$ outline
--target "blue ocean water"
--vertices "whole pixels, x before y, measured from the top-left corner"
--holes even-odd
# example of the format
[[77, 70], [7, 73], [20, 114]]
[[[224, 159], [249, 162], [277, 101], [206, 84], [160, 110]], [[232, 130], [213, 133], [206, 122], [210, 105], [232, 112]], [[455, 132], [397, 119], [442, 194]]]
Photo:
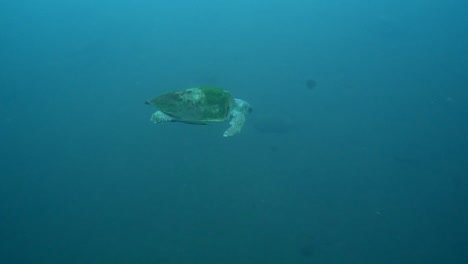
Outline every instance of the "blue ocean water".
[[[360, 1], [356, 0], [226, 1], [159, 1], [20, 0], [0, 2], [0, 263], [155, 263], [162, 264], [185, 263], [289, 263], [468, 263], [468, 22], [466, 1], [454, 0]], [[155, 110], [143, 103], [154, 95], [201, 85], [220, 86], [250, 103], [254, 109], [241, 133], [231, 138], [221, 137], [229, 123], [195, 126], [177, 123], [153, 124], [148, 120]]]

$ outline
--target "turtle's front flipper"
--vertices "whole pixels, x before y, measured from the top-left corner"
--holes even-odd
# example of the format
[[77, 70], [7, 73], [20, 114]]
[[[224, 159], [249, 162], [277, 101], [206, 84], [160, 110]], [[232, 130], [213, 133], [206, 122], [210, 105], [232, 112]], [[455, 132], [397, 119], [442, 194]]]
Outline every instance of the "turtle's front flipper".
[[231, 119], [230, 124], [231, 126], [224, 132], [223, 136], [225, 137], [229, 137], [234, 135], [240, 132], [245, 122], [245, 117], [244, 113], [236, 111], [233, 111], [232, 116], [232, 121]]

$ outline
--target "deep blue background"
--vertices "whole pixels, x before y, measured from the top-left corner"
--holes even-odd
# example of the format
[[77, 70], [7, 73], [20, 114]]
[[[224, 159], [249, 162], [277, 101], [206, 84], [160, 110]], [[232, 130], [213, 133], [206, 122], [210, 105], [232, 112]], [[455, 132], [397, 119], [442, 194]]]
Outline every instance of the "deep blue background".
[[[360, 1], [356, 0], [166, 1], [17, 0], [0, 2], [0, 263], [217, 263], [468, 263], [468, 21], [466, 0]], [[148, 120], [154, 110], [142, 103], [150, 97], [168, 91], [188, 88], [198, 85], [219, 85], [252, 104], [254, 110], [241, 134], [231, 138], [222, 138], [227, 123], [198, 127], [181, 124], [153, 124]], [[305, 86], [308, 78], [318, 82], [313, 90]]]

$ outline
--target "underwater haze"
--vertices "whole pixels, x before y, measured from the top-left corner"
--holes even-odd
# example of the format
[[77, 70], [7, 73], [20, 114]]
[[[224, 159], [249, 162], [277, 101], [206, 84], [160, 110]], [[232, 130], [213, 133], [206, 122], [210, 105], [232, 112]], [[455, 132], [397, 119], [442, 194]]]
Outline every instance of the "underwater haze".
[[[390, 1], [336, 0], [246, 1], [183, 0], [163, 1], [17, 0], [0, 2], [0, 263], [11, 264], [94, 264], [111, 263], [171, 264], [182, 263], [225, 264], [399, 263], [468, 264], [468, 11], [466, 0], [400, 0]], [[240, 134], [224, 139], [223, 134], [230, 121], [200, 126], [175, 122], [155, 124], [149, 120], [156, 109], [143, 103], [156, 95], [198, 86], [222, 87], [254, 107]]]

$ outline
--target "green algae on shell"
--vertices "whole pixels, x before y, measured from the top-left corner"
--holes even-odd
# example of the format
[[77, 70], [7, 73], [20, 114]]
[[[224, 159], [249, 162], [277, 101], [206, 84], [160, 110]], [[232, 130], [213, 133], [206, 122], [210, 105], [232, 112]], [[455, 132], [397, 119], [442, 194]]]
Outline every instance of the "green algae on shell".
[[148, 101], [147, 104], [153, 105], [166, 114], [180, 121], [197, 122], [221, 122], [228, 119], [231, 109], [234, 107], [235, 103], [233, 96], [222, 88], [201, 86], [180, 91], [171, 92], [157, 96]]

